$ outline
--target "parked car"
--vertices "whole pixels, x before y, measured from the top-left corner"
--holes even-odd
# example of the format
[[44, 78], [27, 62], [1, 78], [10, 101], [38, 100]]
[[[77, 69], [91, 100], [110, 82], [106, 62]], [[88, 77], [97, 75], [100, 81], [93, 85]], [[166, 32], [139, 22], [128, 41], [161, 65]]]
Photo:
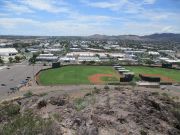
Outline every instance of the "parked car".
[[6, 84], [1, 84], [1, 86], [6, 86]]

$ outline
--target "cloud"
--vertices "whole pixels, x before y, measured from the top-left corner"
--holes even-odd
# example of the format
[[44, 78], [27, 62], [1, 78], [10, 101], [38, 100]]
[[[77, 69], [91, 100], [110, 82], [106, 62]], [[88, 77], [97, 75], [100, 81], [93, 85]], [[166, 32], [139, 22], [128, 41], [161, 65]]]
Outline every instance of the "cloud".
[[[153, 22], [145, 23], [138, 23], [134, 21], [126, 21], [119, 23], [114, 23], [114, 25], [113, 26], [111, 21], [110, 23], [110, 18], [105, 18], [106, 22], [102, 21], [104, 18], [102, 20], [97, 16], [93, 16], [88, 20], [86, 17], [85, 20], [77, 20], [73, 19], [67, 20], [63, 20], [51, 21], [49, 20], [45, 22], [41, 21], [23, 18], [0, 18], [0, 28], [5, 30], [6, 31], [11, 32], [8, 34], [16, 34], [23, 35], [21, 34], [28, 35], [65, 35], [69, 36], [76, 35], [89, 35], [97, 33], [102, 34], [112, 35], [117, 34], [115, 35], [124, 34], [140, 34], [140, 35], [156, 33], [157, 32], [177, 32], [177, 26], [172, 26], [171, 24], [159, 23], [158, 22], [152, 23]], [[99, 22], [95, 21], [89, 21], [93, 18], [99, 20]]]
[[5, 8], [9, 11], [13, 11], [11, 12], [19, 14], [28, 13], [33, 13], [33, 9], [32, 11], [29, 7], [23, 5], [17, 4], [14, 3], [9, 1], [5, 1], [4, 4], [5, 4]]
[[[67, 3], [67, 1], [63, 0], [18, 0], [14, 1], [6, 0], [5, 5], [0, 5], [0, 27], [1, 31], [0, 33], [34, 35], [90, 35], [95, 33], [112, 35], [117, 34], [117, 35], [122, 34], [149, 34], [157, 32], [180, 32], [179, 23], [180, 23], [179, 14], [178, 12], [171, 11], [161, 8], [162, 9], [154, 8], [146, 8], [144, 7], [157, 2], [154, 0], [142, 0], [141, 2], [138, 0], [106, 0], [99, 2], [99, 0], [79, 0], [83, 3], [73, 6], [71, 2]], [[88, 6], [88, 10], [83, 11], [81, 7], [85, 5], [84, 4]], [[103, 12], [97, 12], [102, 9], [103, 9]], [[98, 10], [93, 8], [99, 8]], [[7, 8], [6, 6], [10, 6]]]
[[147, 4], [153, 4], [157, 1], [155, 0], [144, 0], [144, 3]]
[[164, 32], [172, 32], [173, 30], [173, 26], [166, 26], [164, 27], [163, 27], [161, 31]]
[[118, 10], [125, 5], [128, 1], [127, 0], [115, 1], [110, 1], [96, 2], [92, 2], [88, 0], [81, 0], [81, 2], [89, 6], [99, 8], [105, 8], [116, 11]]
[[61, 0], [22, 0], [12, 1], [8, 0], [3, 2], [4, 8], [4, 10], [11, 11], [13, 13], [19, 14], [28, 13], [33, 13], [37, 11], [37, 10], [41, 11], [45, 11], [51, 13], [68, 13], [70, 12], [70, 8], [68, 7], [69, 5], [65, 2]]
[[143, 8], [144, 10], [144, 5], [151, 4], [153, 4], [157, 1], [155, 0], [146, 0], [142, 1], [134, 0], [110, 0], [106, 1], [108, 0], [101, 2], [96, 2], [88, 0], [81, 0], [82, 3], [87, 5], [88, 6], [98, 8], [110, 9], [109, 10], [122, 12], [129, 13], [140, 13]]
[[[21, 3], [34, 9], [39, 10], [46, 11], [52, 13], [68, 12], [69, 10], [69, 8], [64, 6], [66, 5], [66, 3], [60, 0], [59, 1], [51, 0], [25, 0], [21, 1]], [[61, 7], [60, 7], [56, 5], [61, 5]]]

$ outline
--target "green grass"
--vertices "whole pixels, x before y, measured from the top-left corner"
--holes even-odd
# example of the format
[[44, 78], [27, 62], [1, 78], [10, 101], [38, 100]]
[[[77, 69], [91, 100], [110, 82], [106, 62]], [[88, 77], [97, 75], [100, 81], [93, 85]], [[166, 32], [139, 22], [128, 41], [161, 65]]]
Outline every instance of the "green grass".
[[[91, 84], [91, 83], [88, 78], [90, 76], [96, 74], [113, 74], [115, 78], [117, 75], [116, 71], [111, 67], [109, 66], [66, 66], [64, 67], [53, 69], [46, 70], [41, 72], [39, 76], [39, 80], [40, 84], [45, 85], [50, 85], [67, 84]], [[102, 81], [108, 82], [108, 80], [106, 79]], [[116, 82], [118, 80], [117, 78]], [[114, 78], [113, 81], [115, 80]]]
[[155, 67], [151, 67], [135, 66], [125, 66], [125, 68], [135, 73], [136, 77], [138, 77], [140, 73], [141, 74], [159, 74], [170, 78], [177, 82], [180, 82], [180, 70], [168, 69]]

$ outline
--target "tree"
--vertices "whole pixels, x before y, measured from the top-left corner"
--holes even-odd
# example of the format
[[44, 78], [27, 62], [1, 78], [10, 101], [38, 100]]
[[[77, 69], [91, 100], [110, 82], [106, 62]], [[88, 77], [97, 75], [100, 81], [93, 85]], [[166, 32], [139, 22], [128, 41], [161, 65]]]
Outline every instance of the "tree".
[[4, 64], [4, 60], [0, 57], [0, 64]]
[[29, 60], [30, 65], [31, 64], [35, 64], [36, 63], [36, 59], [33, 57], [32, 56]]
[[145, 65], [146, 64], [150, 65], [155, 63], [153, 60], [149, 59], [145, 61]]
[[9, 63], [13, 63], [13, 58], [11, 57], [7, 58], [9, 59]]
[[15, 56], [15, 60], [18, 64], [19, 63], [21, 58], [19, 56]]
[[38, 53], [34, 53], [32, 57], [29, 59], [29, 63], [34, 64], [36, 63], [36, 57], [40, 54]]
[[95, 54], [95, 56], [99, 58], [101, 56], [99, 54]]

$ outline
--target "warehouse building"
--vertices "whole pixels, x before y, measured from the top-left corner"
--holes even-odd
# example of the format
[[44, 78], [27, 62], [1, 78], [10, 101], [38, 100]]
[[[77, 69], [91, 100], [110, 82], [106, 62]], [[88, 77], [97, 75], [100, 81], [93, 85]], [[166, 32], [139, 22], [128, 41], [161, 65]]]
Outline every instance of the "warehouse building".
[[58, 61], [59, 57], [57, 56], [52, 55], [54, 54], [41, 54], [35, 59], [38, 61], [43, 61], [54, 62]]
[[97, 57], [92, 57], [88, 56], [90, 57], [78, 57], [78, 62], [83, 62], [84, 61], [88, 62], [92, 61], [96, 62], [100, 62], [100, 59]]
[[13, 56], [19, 53], [18, 52], [15, 48], [14, 48], [0, 48], [0, 56]]

